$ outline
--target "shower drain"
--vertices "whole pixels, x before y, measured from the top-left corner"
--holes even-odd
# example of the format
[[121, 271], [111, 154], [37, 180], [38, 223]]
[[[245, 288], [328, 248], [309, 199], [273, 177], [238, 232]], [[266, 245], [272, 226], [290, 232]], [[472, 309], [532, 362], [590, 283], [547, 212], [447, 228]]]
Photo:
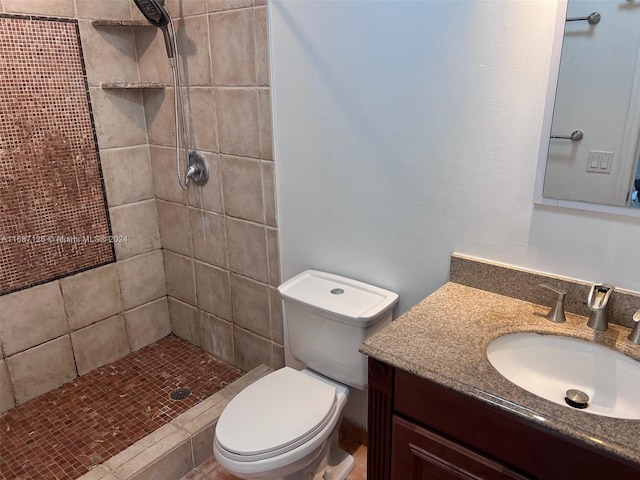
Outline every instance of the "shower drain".
[[186, 399], [191, 393], [190, 389], [185, 387], [179, 387], [181, 388], [177, 388], [171, 392], [169, 396], [173, 400], [177, 400], [177, 401]]

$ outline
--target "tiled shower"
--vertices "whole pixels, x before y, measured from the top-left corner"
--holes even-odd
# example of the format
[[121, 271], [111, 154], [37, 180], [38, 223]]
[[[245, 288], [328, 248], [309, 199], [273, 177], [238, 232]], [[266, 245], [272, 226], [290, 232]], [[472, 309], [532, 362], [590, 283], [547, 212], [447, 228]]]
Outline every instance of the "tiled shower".
[[[211, 178], [205, 186], [182, 191], [175, 176], [175, 140], [171, 75], [161, 35], [155, 28], [136, 25], [144, 19], [129, 0], [0, 0], [1, 22], [31, 22], [30, 35], [36, 26], [66, 27], [71, 37], [79, 31], [93, 122], [80, 134], [85, 142], [66, 160], [55, 155], [70, 150], [54, 145], [44, 154], [29, 157], [29, 164], [17, 160], [18, 147], [7, 145], [7, 125], [0, 126], [0, 193], [3, 205], [32, 205], [32, 209], [14, 207], [2, 213], [0, 236], [6, 237], [0, 253], [0, 345], [0, 409], [8, 409], [150, 344], [172, 333], [246, 372], [260, 363], [276, 367], [283, 364], [282, 318], [276, 287], [280, 282], [271, 123], [266, 4], [258, 0], [167, 0], [167, 7], [176, 20], [189, 128], [193, 145], [207, 157]], [[3, 122], [16, 119], [6, 111], [7, 79], [12, 77], [11, 66], [4, 63], [0, 83]], [[35, 245], [35, 236], [112, 238], [114, 242], [48, 241]], [[64, 120], [44, 118], [35, 127], [44, 137], [61, 129], [66, 116]], [[69, 108], [74, 126], [80, 124], [77, 106]], [[16, 246], [18, 235], [32, 236]], [[38, 182], [28, 184], [27, 169]], [[47, 226], [53, 217], [65, 219]], [[97, 141], [97, 150], [86, 146]], [[63, 209], [69, 216], [56, 217]]]

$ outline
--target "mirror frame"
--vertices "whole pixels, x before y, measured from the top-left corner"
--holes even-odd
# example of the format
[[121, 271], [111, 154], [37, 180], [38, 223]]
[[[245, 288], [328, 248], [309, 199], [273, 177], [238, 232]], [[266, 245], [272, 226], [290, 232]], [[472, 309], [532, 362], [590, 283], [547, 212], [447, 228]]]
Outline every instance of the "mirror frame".
[[541, 205], [558, 207], [640, 218], [640, 208], [626, 207], [558, 199], [548, 198], [542, 196], [545, 177], [554, 109], [564, 34], [565, 29], [568, 0], [558, 0], [557, 5], [556, 15], [548, 81], [540, 143], [538, 163], [536, 171], [536, 180], [534, 190], [534, 205]]

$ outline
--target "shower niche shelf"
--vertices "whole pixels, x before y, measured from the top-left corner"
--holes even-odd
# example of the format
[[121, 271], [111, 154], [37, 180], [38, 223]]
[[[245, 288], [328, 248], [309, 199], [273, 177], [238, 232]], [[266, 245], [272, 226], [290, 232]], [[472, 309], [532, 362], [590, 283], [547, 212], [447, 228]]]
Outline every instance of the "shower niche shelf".
[[167, 86], [163, 83], [159, 82], [102, 82], [99, 87], [104, 90], [115, 89], [163, 89]]
[[144, 20], [114, 20], [98, 19], [91, 21], [91, 25], [95, 27], [154, 27], [148, 21]]

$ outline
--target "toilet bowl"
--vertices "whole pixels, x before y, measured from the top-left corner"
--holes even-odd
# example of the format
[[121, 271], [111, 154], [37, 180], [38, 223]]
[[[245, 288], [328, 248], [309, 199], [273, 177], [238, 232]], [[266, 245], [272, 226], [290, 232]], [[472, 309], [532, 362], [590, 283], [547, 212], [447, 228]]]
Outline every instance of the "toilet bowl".
[[282, 298], [285, 324], [285, 347], [295, 360], [307, 367], [301, 371], [288, 367], [273, 372], [253, 383], [232, 399], [222, 413], [215, 428], [214, 453], [219, 464], [235, 476], [245, 479], [294, 480], [344, 480], [355, 464], [353, 458], [338, 447], [338, 430], [350, 388], [365, 389], [367, 381], [367, 358], [357, 351], [366, 337], [390, 321], [398, 297], [395, 293], [357, 281], [322, 272], [309, 270], [292, 278], [278, 288]]
[[214, 445], [214, 453], [219, 464], [235, 475], [247, 479], [281, 479], [292, 480], [313, 479], [319, 470], [323, 472], [330, 468], [333, 478], [341, 478], [341, 471], [345, 476], [353, 467], [353, 458], [337, 446], [337, 435], [343, 408], [350, 392], [346, 386], [321, 376], [309, 370], [298, 371], [287, 366], [260, 379], [238, 394], [223, 412], [217, 424]]

